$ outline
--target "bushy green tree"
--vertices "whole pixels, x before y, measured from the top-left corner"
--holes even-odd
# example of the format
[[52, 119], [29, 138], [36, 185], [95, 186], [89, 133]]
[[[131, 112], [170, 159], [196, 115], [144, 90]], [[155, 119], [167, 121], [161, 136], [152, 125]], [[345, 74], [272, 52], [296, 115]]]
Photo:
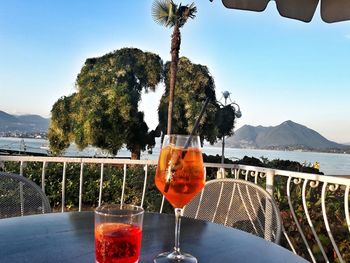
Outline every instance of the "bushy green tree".
[[[207, 67], [199, 64], [193, 64], [187, 57], [181, 57], [179, 60], [176, 86], [177, 94], [174, 99], [173, 118], [173, 125], [172, 132], [179, 134], [189, 134], [192, 130], [195, 122], [207, 97], [211, 98], [211, 102], [207, 108], [200, 122], [198, 132], [200, 134], [202, 142], [205, 139], [213, 144], [216, 140], [218, 135], [218, 128], [216, 122], [216, 113], [219, 107], [216, 102], [215, 95], [215, 88], [214, 81]], [[167, 62], [165, 66], [165, 84], [166, 88], [160, 102], [158, 110], [159, 122], [159, 128], [165, 135], [167, 126], [167, 108], [169, 97], [169, 79], [171, 75], [170, 71], [171, 63]]]
[[70, 96], [60, 98], [54, 105], [51, 112], [52, 116], [48, 134], [51, 150], [55, 153], [59, 153], [69, 146], [72, 141], [81, 149], [89, 145], [107, 150], [114, 155], [124, 144], [132, 154], [132, 159], [139, 159], [141, 150], [154, 146], [156, 131], [149, 132], [148, 127], [144, 120], [144, 114], [138, 110], [138, 106], [142, 91], [154, 91], [157, 85], [163, 78], [163, 62], [158, 55], [148, 52], [144, 52], [135, 48], [124, 48], [100, 57], [87, 59], [77, 78], [76, 85], [78, 91]]
[[76, 94], [69, 96], [64, 96], [54, 103], [51, 112], [51, 120], [50, 125], [48, 131], [48, 136], [50, 144], [50, 150], [54, 153], [58, 153], [70, 146], [70, 140], [69, 136], [71, 135], [75, 122], [73, 120], [70, 116], [73, 111], [72, 106], [73, 108], [75, 104], [73, 100]]
[[222, 139], [225, 136], [232, 136], [235, 122], [235, 108], [230, 104], [219, 108], [217, 110], [215, 118], [217, 127], [218, 129], [218, 138]]

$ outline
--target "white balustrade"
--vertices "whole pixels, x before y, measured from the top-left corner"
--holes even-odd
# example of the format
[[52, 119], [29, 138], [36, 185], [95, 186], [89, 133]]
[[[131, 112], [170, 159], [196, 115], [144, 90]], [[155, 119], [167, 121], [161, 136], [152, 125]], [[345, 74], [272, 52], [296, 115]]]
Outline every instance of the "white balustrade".
[[[299, 235], [304, 244], [296, 244], [286, 224], [282, 228], [283, 233], [290, 248], [294, 253], [298, 253], [302, 250], [307, 259], [313, 262], [320, 261], [316, 257], [313, 249], [316, 245], [320, 251], [318, 257], [323, 257], [322, 261], [327, 262], [334, 261], [334, 257], [330, 259], [327, 255], [326, 251], [331, 249], [333, 251], [332, 255], [340, 262], [344, 262], [343, 256], [338, 246], [337, 241], [339, 242], [333, 232], [332, 225], [329, 221], [334, 215], [327, 214], [327, 194], [339, 195], [343, 198], [341, 206], [344, 208], [344, 214], [343, 223], [349, 233], [349, 244], [350, 242], [350, 226], [349, 203], [350, 179], [340, 176], [326, 176], [315, 174], [304, 173], [235, 164], [221, 164], [205, 163], [205, 167], [210, 168], [223, 169], [217, 174], [224, 176], [230, 173], [232, 177], [251, 181], [257, 184], [264, 186], [269, 193], [273, 196], [280, 194], [281, 187], [286, 190], [285, 198], [287, 199], [288, 211], [281, 210], [281, 214], [288, 214], [298, 231]], [[65, 212], [66, 178], [67, 164], [75, 163], [80, 165], [79, 186], [79, 211], [82, 211], [82, 203], [84, 191], [83, 186], [84, 180], [88, 175], [84, 173], [84, 166], [90, 164], [98, 164], [101, 166], [100, 175], [98, 203], [99, 205], [103, 202], [102, 197], [105, 165], [119, 165], [123, 166], [123, 170], [121, 202], [124, 202], [125, 194], [125, 188], [127, 181], [127, 170], [130, 165], [143, 167], [144, 173], [141, 203], [143, 207], [147, 188], [147, 179], [149, 176], [149, 167], [158, 165], [156, 160], [139, 160], [96, 158], [43, 157], [19, 156], [0, 156], [0, 167], [5, 167], [2, 162], [15, 162], [19, 163], [19, 170], [21, 175], [25, 176], [25, 171], [26, 163], [31, 162], [42, 162], [41, 187], [45, 193], [45, 182], [47, 175], [46, 170], [49, 163], [63, 163], [62, 180], [62, 185], [61, 212]], [[318, 233], [315, 226], [321, 222], [314, 222], [310, 212], [317, 203], [321, 204], [320, 211], [325, 229], [325, 233]], [[308, 191], [319, 191], [320, 196], [320, 200], [316, 200], [310, 205], [311, 200], [307, 198]], [[294, 205], [296, 202], [300, 202], [304, 215], [300, 217], [300, 211], [296, 212]], [[309, 227], [313, 236], [312, 240], [305, 235], [305, 226]], [[328, 237], [329, 241], [328, 248], [321, 239], [320, 235]], [[295, 193], [292, 192], [294, 188], [300, 190], [300, 194], [297, 196], [299, 200], [295, 200]], [[160, 212], [163, 212], [164, 197], [160, 206]]]

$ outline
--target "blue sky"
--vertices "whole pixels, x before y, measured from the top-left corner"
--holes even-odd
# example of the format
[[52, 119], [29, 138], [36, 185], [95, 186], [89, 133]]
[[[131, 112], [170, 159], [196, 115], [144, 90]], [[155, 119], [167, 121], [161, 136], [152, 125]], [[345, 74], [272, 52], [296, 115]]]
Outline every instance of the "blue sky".
[[[245, 124], [269, 126], [277, 125], [286, 120], [292, 120], [315, 130], [327, 138], [339, 142], [350, 142], [350, 108], [349, 104], [350, 92], [350, 21], [330, 24], [321, 21], [318, 9], [311, 23], [306, 23], [281, 17], [272, 1], [265, 12], [259, 13], [225, 9], [220, 0], [202, 0], [195, 2], [198, 9], [197, 17], [186, 24], [182, 31], [182, 42], [180, 55], [189, 57], [194, 63], [206, 65], [214, 77], [218, 100], [225, 89], [231, 92], [231, 99], [239, 104], [243, 114], [236, 124], [237, 129]], [[138, 0], [101, 1], [87, 0], [64, 1], [34, 0], [30, 1], [5, 0], [0, 2], [0, 110], [15, 114], [31, 113], [49, 117], [52, 105], [61, 96], [73, 93], [75, 80], [86, 58], [100, 56], [123, 47], [134, 47], [159, 54], [166, 62], [169, 58], [171, 29], [162, 27], [154, 22], [151, 16], [152, 1]], [[159, 99], [164, 87], [159, 87], [158, 93], [145, 95], [140, 108], [145, 111], [147, 124], [152, 128], [157, 124], [155, 99]], [[192, 1], [181, 1], [184, 5]]]

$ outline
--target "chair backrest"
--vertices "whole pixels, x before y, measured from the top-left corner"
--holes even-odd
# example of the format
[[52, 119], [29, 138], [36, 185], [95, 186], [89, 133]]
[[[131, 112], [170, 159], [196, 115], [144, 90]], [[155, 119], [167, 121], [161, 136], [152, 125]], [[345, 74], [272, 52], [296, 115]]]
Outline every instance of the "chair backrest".
[[33, 182], [23, 176], [16, 174], [0, 172], [0, 218], [4, 218], [28, 215], [35, 214], [47, 213], [51, 212], [50, 204], [48, 199], [39, 186], [38, 186]]
[[269, 193], [259, 186], [253, 183], [247, 181], [236, 179], [216, 179], [206, 183], [205, 187], [184, 209], [184, 216], [192, 218], [204, 220], [236, 228], [256, 235], [276, 243], [279, 243], [282, 227], [279, 210], [276, 204]]

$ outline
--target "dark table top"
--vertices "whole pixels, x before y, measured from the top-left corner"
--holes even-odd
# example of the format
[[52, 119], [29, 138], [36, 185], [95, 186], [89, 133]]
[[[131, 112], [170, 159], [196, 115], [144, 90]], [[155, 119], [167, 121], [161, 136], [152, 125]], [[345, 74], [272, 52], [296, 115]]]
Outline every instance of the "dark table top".
[[[76, 263], [83, 262], [94, 262], [94, 249], [93, 212], [76, 212], [74, 213], [56, 213], [21, 217], [6, 219], [0, 219], [0, 262], [46, 262], [54, 263], [59, 262], [72, 262]], [[199, 262], [217, 263], [222, 262], [267, 262], [271, 263], [294, 262], [308, 262], [282, 247], [250, 234], [231, 228], [198, 220], [183, 218], [181, 229], [180, 247], [183, 251], [196, 256]], [[143, 236], [140, 262], [153, 262], [153, 258], [161, 252], [172, 250], [174, 243], [174, 216], [170, 215], [153, 213], [145, 213], [143, 229]]]

